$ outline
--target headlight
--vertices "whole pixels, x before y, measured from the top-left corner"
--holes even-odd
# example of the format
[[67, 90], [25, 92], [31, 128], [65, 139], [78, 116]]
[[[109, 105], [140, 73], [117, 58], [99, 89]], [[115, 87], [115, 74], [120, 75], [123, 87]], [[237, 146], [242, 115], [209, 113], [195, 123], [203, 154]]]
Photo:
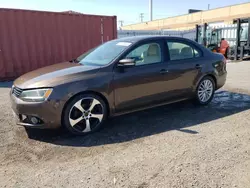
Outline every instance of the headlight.
[[49, 97], [52, 92], [53, 89], [35, 89], [33, 90], [24, 90], [19, 97], [21, 99], [25, 101], [30, 101], [39, 102], [44, 101]]

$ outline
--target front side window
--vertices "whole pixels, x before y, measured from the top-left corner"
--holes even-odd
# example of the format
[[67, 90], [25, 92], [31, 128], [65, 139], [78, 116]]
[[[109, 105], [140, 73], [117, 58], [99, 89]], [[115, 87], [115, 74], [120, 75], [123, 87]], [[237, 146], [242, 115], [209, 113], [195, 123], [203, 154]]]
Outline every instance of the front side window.
[[128, 59], [134, 59], [135, 61], [136, 66], [144, 65], [149, 64], [158, 63], [162, 61], [161, 54], [161, 48], [159, 44], [157, 43], [149, 43], [140, 46], [131, 51], [126, 57]]
[[187, 44], [180, 42], [167, 42], [168, 48], [169, 50], [170, 60], [178, 60], [189, 59], [202, 56], [201, 55], [200, 52]]
[[80, 64], [89, 65], [103, 66], [108, 64], [118, 56], [132, 44], [133, 43], [127, 42], [120, 42], [113, 40], [115, 41], [110, 41], [103, 44], [83, 54], [77, 58]]

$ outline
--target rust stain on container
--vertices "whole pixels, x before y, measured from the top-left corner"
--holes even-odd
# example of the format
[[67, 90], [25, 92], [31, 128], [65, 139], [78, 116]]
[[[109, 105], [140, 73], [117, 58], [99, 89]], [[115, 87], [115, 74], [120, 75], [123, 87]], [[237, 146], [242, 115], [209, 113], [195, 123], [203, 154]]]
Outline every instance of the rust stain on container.
[[0, 81], [9, 80], [13, 79], [25, 73], [45, 66], [70, 60], [77, 57], [88, 50], [108, 40], [116, 39], [117, 35], [116, 16], [101, 16], [81, 14], [74, 14], [50, 12], [23, 10], [9, 9], [0, 9]]

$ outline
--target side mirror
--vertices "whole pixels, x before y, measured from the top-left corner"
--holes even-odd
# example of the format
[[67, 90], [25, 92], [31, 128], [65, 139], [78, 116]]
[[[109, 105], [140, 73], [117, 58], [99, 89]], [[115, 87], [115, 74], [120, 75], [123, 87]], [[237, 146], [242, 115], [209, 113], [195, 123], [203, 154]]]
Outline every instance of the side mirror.
[[123, 59], [119, 61], [118, 66], [119, 67], [131, 67], [135, 66], [135, 60], [133, 59]]

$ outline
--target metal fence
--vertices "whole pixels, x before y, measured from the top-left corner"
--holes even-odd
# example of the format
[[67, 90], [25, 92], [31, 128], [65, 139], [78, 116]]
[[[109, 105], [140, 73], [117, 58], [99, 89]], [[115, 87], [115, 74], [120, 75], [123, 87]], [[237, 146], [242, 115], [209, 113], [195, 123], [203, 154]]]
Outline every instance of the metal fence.
[[183, 32], [181, 31], [172, 31], [156, 30], [118, 30], [117, 35], [118, 33], [118, 38], [128, 37], [135, 36], [150, 35], [154, 36], [155, 35], [160, 35], [171, 36], [175, 36], [182, 37]]
[[[163, 30], [149, 30], [145, 31], [133, 30], [118, 30], [118, 38], [133, 36], [146, 35], [155, 35], [174, 36], [186, 38], [193, 40], [195, 40], [196, 36], [196, 29], [192, 29], [190, 30], [179, 31]], [[236, 32], [237, 28], [236, 24], [230, 24], [232, 25], [224, 24], [209, 24], [208, 27], [208, 29], [221, 29], [221, 38], [225, 38], [229, 43], [231, 47], [232, 46], [236, 44]], [[242, 24], [241, 33], [241, 37], [240, 35], [241, 40], [246, 40], [248, 36], [248, 32], [247, 30], [248, 24]]]
[[119, 38], [135, 36], [150, 35], [155, 36], [155, 35], [172, 36], [188, 38], [188, 39], [195, 40], [195, 29], [191, 29], [193, 30], [180, 31], [168, 30], [119, 30], [117, 31], [118, 37]]

